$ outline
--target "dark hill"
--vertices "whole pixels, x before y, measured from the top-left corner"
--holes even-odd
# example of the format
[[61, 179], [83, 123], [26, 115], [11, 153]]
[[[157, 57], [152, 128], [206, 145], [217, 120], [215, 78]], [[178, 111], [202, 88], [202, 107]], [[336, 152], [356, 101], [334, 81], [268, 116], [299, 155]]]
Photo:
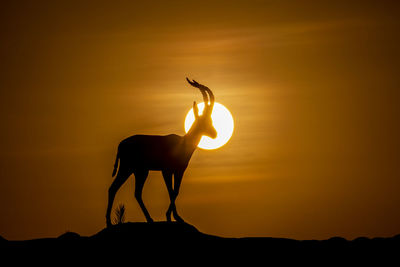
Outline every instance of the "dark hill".
[[86, 237], [72, 232], [68, 232], [56, 238], [49, 238], [21, 241], [8, 241], [4, 239], [0, 240], [1, 251], [6, 255], [16, 254], [21, 255], [31, 254], [46, 256], [50, 255], [63, 258], [80, 257], [103, 259], [123, 257], [127, 255], [132, 258], [151, 259], [161, 259], [175, 255], [189, 257], [197, 260], [216, 259], [233, 262], [266, 259], [278, 259], [284, 261], [316, 259], [320, 257], [334, 261], [347, 260], [352, 259], [357, 261], [383, 257], [386, 259], [397, 256], [400, 251], [400, 235], [390, 238], [375, 238], [371, 239], [362, 237], [351, 241], [338, 237], [325, 240], [298, 240], [278, 238], [225, 238], [204, 234], [198, 231], [194, 226], [184, 223], [154, 222], [156, 223], [127, 223], [113, 226], [102, 230], [92, 236]]

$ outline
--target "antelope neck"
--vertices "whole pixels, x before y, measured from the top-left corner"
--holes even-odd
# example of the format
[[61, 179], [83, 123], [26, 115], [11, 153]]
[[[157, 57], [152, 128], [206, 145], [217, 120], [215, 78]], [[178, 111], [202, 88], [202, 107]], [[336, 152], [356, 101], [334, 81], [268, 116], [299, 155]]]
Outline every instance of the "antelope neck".
[[189, 131], [188, 131], [186, 135], [184, 135], [184, 143], [188, 145], [194, 149], [197, 147], [200, 141], [202, 136], [199, 132], [199, 131], [194, 128], [196, 127], [191, 127]]

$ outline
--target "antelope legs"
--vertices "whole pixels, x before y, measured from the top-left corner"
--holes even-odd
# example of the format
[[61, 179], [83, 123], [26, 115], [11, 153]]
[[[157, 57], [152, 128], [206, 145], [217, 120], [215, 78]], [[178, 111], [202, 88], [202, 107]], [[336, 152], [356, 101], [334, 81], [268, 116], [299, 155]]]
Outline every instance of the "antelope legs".
[[134, 173], [135, 175], [135, 197], [139, 204], [146, 218], [147, 222], [153, 222], [153, 220], [150, 215], [145, 206], [142, 199], [142, 193], [143, 187], [148, 175], [149, 171], [147, 170], [145, 171], [138, 171]]
[[[178, 195], [182, 179], [183, 172], [176, 172], [174, 173], [170, 172], [164, 171], [162, 172], [164, 179], [169, 194], [170, 200], [170, 204], [168, 209], [166, 213], [167, 221], [171, 221], [171, 213], [177, 222], [184, 222], [182, 218], [178, 214], [176, 208], [175, 201]], [[125, 182], [131, 174], [120, 169], [115, 179], [111, 185], [108, 192], [108, 203], [106, 215], [106, 219], [107, 227], [110, 227], [112, 225], [110, 217], [111, 212], [114, 199], [116, 194], [119, 189]], [[144, 204], [142, 198], [142, 194], [143, 188], [149, 172], [148, 170], [143, 170], [134, 172], [135, 178], [135, 191], [134, 195], [143, 213], [146, 218], [147, 222], [154, 222]]]
[[174, 173], [174, 187], [172, 187], [172, 173], [163, 171], [162, 173], [164, 178], [169, 195], [171, 201], [168, 209], [166, 213], [166, 217], [168, 222], [172, 221], [171, 220], [171, 213], [172, 213], [175, 220], [179, 222], [184, 222], [182, 218], [178, 215], [176, 208], [175, 201], [178, 195], [183, 173]]

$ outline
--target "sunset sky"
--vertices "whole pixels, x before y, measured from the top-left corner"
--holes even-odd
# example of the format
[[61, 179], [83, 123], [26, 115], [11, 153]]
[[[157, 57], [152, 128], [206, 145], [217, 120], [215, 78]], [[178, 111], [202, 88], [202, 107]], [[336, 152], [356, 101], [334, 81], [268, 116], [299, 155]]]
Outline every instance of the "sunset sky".
[[[323, 239], [338, 235], [350, 239], [360, 236], [392, 236], [400, 233], [400, 19], [400, 5], [395, 1], [266, 1], [187, 1], [35, 1], [3, 3], [0, 9], [0, 147], [0, 235], [8, 239], [25, 239], [56, 236], [71, 231], [84, 235], [92, 235], [104, 228], [108, 188], [113, 180], [111, 176], [118, 144], [122, 139], [135, 134], [184, 134], [184, 120], [194, 101], [203, 101], [200, 92], [187, 84], [185, 77], [192, 78], [212, 88], [217, 101], [228, 107], [236, 122], [232, 139], [220, 149], [209, 151], [199, 149], [194, 153], [183, 180], [176, 206], [182, 217], [203, 232], [226, 237], [265, 236], [305, 239]], [[154, 220], [164, 220], [169, 203], [167, 191], [160, 172], [151, 172], [144, 188], [143, 199]], [[133, 176], [118, 192], [114, 205], [125, 204], [128, 221], [146, 221], [133, 195]]]

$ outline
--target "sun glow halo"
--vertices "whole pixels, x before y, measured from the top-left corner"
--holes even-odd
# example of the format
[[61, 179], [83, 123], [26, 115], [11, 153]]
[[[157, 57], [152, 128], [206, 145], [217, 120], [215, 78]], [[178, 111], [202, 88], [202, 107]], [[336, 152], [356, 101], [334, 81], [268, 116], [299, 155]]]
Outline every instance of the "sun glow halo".
[[[215, 102], [214, 104], [213, 111], [211, 116], [213, 123], [213, 125], [217, 132], [217, 136], [215, 139], [205, 136], [202, 137], [198, 146], [200, 148], [210, 150], [219, 148], [227, 143], [231, 137], [233, 133], [234, 127], [234, 123], [232, 115], [226, 107], [219, 103]], [[185, 120], [185, 132], [187, 133], [195, 120], [193, 108], [187, 113]], [[198, 104], [199, 114], [200, 115], [202, 114], [204, 107], [204, 102]]]

